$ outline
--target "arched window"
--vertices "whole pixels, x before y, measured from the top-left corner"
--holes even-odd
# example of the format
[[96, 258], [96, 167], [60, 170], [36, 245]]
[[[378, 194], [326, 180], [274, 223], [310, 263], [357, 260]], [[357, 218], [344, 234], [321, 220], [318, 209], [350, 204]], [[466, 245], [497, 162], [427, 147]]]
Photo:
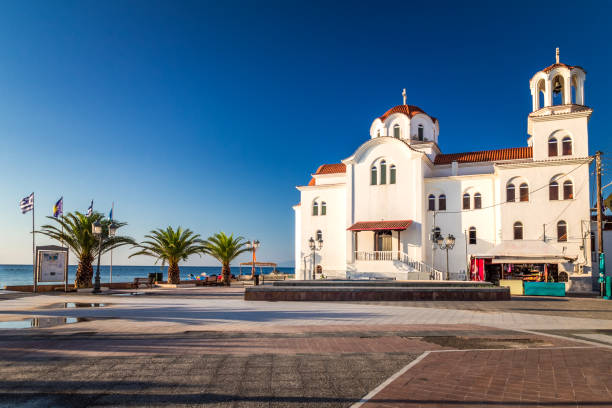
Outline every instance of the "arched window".
[[417, 130], [417, 140], [419, 141], [423, 141], [424, 139], [424, 128], [422, 124], [419, 124]]
[[529, 188], [527, 184], [526, 183], [522, 183], [519, 188], [520, 200], [522, 202], [530, 201], [529, 200]]
[[549, 157], [553, 157], [558, 156], [558, 151], [557, 140], [555, 137], [551, 137], [548, 142], [548, 155]]
[[438, 210], [441, 211], [445, 211], [446, 209], [446, 196], [443, 194], [439, 196], [438, 201]]
[[384, 160], [382, 160], [380, 164], [380, 183], [381, 185], [386, 184], [386, 161]]
[[374, 165], [371, 169], [371, 185], [376, 185], [377, 183], [377, 167], [375, 166]]
[[523, 224], [520, 222], [515, 222], [513, 226], [513, 232], [514, 240], [522, 240], [523, 238]]
[[428, 210], [431, 211], [435, 211], [435, 196], [432, 194], [431, 193], [428, 197]]
[[482, 207], [482, 198], [480, 193], [475, 193], [474, 198], [474, 209], [481, 209]]
[[314, 216], [318, 216], [318, 209], [319, 207], [317, 202], [316, 201], [313, 203], [312, 210], [312, 215]]
[[400, 126], [399, 124], [395, 124], [393, 128], [393, 136], [396, 138], [400, 138]]
[[471, 244], [473, 245], [477, 243], [476, 232], [476, 228], [474, 227], [470, 227], [469, 230], [469, 244]]
[[317, 230], [316, 235], [316, 240], [318, 241], [322, 241], [323, 237], [322, 239], [322, 232], [321, 230]]
[[562, 154], [565, 155], [572, 155], [572, 141], [570, 137], [568, 136], [567, 136], [562, 139]]
[[506, 188], [507, 198], [506, 202], [515, 202], [515, 188], [514, 184], [510, 183], [511, 184], [508, 184]]
[[557, 238], [558, 242], [566, 242], [567, 240], [567, 225], [565, 221], [559, 221], [557, 224]]
[[563, 183], [563, 199], [565, 200], [569, 200], [574, 198], [573, 195], [573, 183], [569, 180], [568, 180]]
[[396, 184], [396, 167], [395, 165], [391, 165], [390, 168], [390, 184]]
[[465, 209], [470, 209], [470, 194], [468, 193], [464, 193], [462, 203], [462, 208]]
[[559, 189], [558, 182], [556, 181], [552, 181], [549, 185], [549, 200], [558, 200], [559, 198]]
[[322, 202], [321, 203], [321, 214], [322, 216], [326, 215], [326, 202], [324, 201]]

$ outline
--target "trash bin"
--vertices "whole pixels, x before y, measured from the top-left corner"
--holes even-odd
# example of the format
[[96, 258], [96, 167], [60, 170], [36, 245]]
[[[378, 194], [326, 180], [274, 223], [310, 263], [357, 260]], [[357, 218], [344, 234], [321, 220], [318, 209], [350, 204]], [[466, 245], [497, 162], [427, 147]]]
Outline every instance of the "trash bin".
[[156, 274], [157, 273], [149, 273], [148, 276], [149, 283], [152, 284], [155, 282]]
[[255, 274], [254, 277], [254, 285], [259, 285], [259, 276], [260, 278], [259, 274]]

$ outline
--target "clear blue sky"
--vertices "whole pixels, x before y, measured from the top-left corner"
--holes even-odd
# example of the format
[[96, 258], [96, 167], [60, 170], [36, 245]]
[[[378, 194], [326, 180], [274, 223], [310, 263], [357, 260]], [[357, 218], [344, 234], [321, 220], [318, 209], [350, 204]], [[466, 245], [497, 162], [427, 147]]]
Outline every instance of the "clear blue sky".
[[[339, 162], [366, 140], [372, 119], [401, 102], [401, 88], [407, 88], [408, 101], [440, 119], [440, 148], [446, 153], [527, 145], [526, 117], [532, 107], [528, 81], [535, 72], [553, 63], [555, 47], [560, 46], [562, 62], [583, 66], [587, 70], [586, 103], [594, 108], [590, 129], [590, 149], [612, 153], [609, 123], [612, 59], [608, 44], [612, 36], [610, 2], [515, 2], [511, 8], [501, 8], [496, 2], [464, 3], [373, 2], [360, 4], [333, 2], [75, 1], [1, 2], [0, 8], [0, 263], [31, 263], [30, 216], [20, 214], [17, 201], [34, 190], [37, 195], [37, 225], [41, 225], [56, 199], [64, 195], [65, 209], [85, 211], [92, 198], [97, 210], [107, 212], [114, 200], [117, 218], [130, 223], [123, 232], [139, 240], [151, 228], [182, 225], [207, 236], [220, 230], [262, 240], [259, 259], [284, 262], [293, 257], [293, 205], [300, 200], [295, 186], [305, 184], [319, 164]], [[151, 264], [148, 258], [127, 259], [127, 249], [116, 255], [115, 263]], [[190, 265], [215, 264], [214, 260], [194, 258]]]

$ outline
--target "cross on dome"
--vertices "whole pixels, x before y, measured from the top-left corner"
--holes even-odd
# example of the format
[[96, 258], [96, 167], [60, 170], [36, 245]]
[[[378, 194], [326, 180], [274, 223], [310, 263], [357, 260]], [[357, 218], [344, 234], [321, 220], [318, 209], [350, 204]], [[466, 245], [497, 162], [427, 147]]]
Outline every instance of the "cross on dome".
[[402, 92], [403, 101], [403, 105], [406, 105], [406, 89], [404, 88]]
[[557, 47], [556, 50], [556, 64], [559, 64], [560, 62], [559, 47]]

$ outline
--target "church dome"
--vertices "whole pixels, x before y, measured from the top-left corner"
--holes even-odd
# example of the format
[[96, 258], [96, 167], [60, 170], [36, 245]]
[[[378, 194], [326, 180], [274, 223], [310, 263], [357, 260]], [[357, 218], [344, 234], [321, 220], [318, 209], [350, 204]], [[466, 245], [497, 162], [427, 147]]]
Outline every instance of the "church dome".
[[438, 120], [436, 118], [429, 115], [423, 110], [416, 106], [403, 104], [405, 105], [399, 105], [392, 108], [385, 112], [379, 119], [383, 122], [391, 115], [396, 113], [400, 113], [405, 115], [409, 118], [411, 118], [418, 114], [423, 114], [429, 116], [434, 123]]

